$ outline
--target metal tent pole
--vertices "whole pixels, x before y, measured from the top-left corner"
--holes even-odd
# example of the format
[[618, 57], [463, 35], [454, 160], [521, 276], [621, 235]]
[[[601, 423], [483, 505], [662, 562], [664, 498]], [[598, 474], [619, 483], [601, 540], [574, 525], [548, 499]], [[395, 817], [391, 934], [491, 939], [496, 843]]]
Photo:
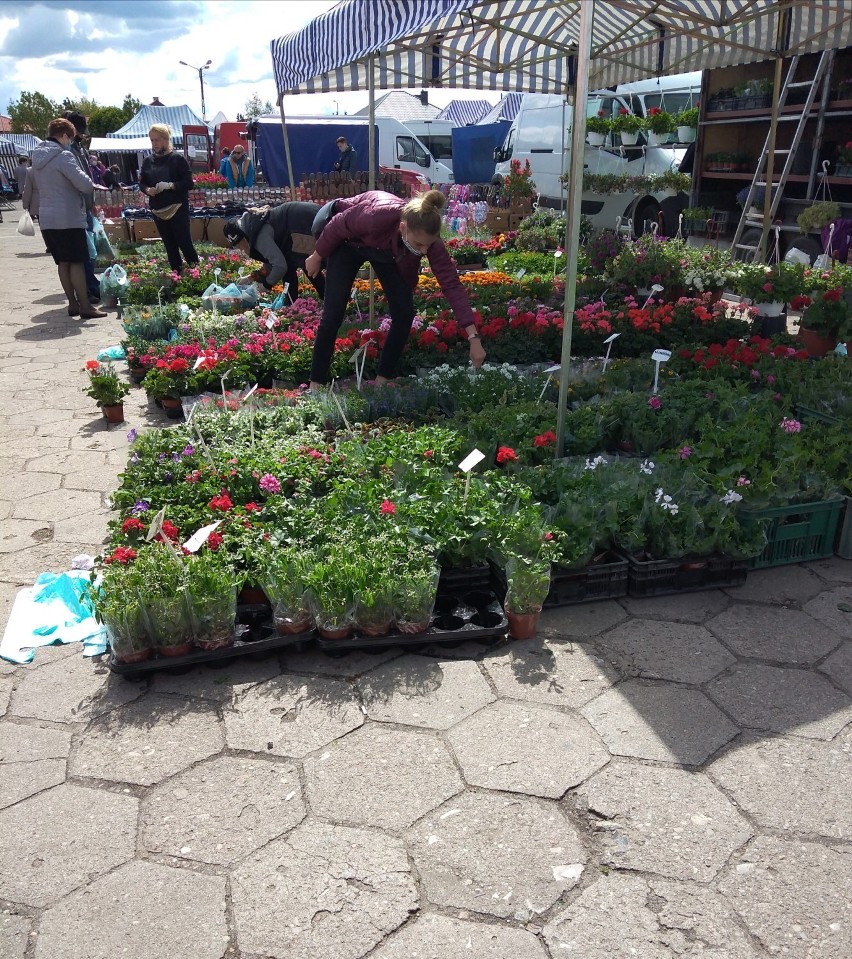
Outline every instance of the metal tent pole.
[[283, 138], [288, 175], [290, 183], [290, 196], [291, 200], [296, 199], [295, 190], [296, 186], [294, 177], [290, 150], [288, 133], [283, 106], [283, 93], [279, 98], [279, 106], [281, 121]]

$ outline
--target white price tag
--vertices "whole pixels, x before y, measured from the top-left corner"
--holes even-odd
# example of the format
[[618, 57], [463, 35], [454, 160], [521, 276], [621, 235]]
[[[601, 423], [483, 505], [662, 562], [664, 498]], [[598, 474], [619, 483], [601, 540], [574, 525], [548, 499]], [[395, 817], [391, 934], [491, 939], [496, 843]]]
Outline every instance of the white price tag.
[[276, 322], [273, 317], [267, 317], [265, 321], [265, 325], [268, 330], [272, 330], [275, 326]]
[[242, 399], [242, 402], [246, 402], [254, 393], [258, 388], [257, 382], [245, 395]]
[[613, 342], [617, 338], [622, 334], [617, 332], [612, 334], [604, 340], [604, 344], [609, 344]]
[[145, 538], [146, 542], [150, 542], [156, 538], [162, 531], [162, 525], [165, 517], [166, 507], [163, 507], [153, 518]]
[[187, 551], [193, 553], [197, 552], [206, 541], [209, 536], [220, 524], [221, 520], [203, 527], [198, 530], [185, 542], [184, 547]]
[[515, 274], [517, 279], [522, 279], [526, 273], [526, 268], [521, 268], [515, 272], [517, 273]]
[[459, 463], [458, 468], [464, 472], [468, 472], [485, 458], [485, 454], [475, 448], [472, 452]]
[[656, 349], [652, 354], [651, 358], [656, 362], [667, 362], [671, 357], [671, 351], [664, 349]]
[[198, 356], [193, 367], [193, 371], [197, 370], [201, 365], [204, 361], [205, 357]]

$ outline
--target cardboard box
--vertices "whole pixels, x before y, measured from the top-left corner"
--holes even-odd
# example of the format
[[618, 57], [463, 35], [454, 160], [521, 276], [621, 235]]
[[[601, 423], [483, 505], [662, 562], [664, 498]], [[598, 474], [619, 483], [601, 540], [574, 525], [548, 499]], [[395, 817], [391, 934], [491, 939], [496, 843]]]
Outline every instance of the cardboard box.
[[154, 220], [140, 219], [132, 220], [132, 238], [133, 242], [137, 243], [148, 240], [154, 240], [159, 239], [159, 234]]
[[107, 236], [111, 243], [126, 242], [130, 241], [130, 233], [128, 221], [123, 218], [119, 218], [111, 222], [108, 220], [104, 222], [104, 229]]
[[521, 223], [525, 218], [527, 214], [510, 213], [508, 219], [508, 229], [511, 231], [517, 231]]
[[509, 215], [508, 211], [504, 210], [489, 209], [486, 217], [485, 224], [486, 228], [493, 234], [504, 232], [509, 229]]
[[208, 242], [227, 248], [229, 244], [224, 234], [224, 218], [220, 217], [211, 217], [206, 220], [206, 238]]
[[193, 217], [190, 219], [191, 237], [194, 242], [199, 242], [204, 240], [206, 235], [206, 218], [200, 217]]

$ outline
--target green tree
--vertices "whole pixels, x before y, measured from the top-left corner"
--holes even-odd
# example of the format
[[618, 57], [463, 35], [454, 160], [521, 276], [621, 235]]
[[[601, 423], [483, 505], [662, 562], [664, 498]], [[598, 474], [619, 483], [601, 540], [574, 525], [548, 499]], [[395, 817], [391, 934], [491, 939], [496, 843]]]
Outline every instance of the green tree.
[[269, 100], [262, 102], [256, 90], [245, 104], [244, 113], [249, 120], [261, 115], [271, 114], [273, 111], [273, 106]]
[[112, 106], [98, 106], [89, 115], [88, 129], [91, 136], [96, 137], [104, 137], [122, 127], [126, 121], [124, 117], [124, 113], [120, 107]]
[[13, 133], [31, 133], [41, 138], [46, 136], [49, 122], [60, 114], [61, 108], [42, 94], [37, 92], [21, 91], [20, 98], [16, 101], [10, 102], [8, 108]]
[[122, 126], [136, 115], [140, 110], [142, 106], [141, 101], [129, 94], [126, 94], [120, 109], [122, 113]]
[[79, 112], [84, 116], [88, 118], [98, 109], [98, 105], [96, 101], [87, 97], [73, 98], [66, 97], [62, 102], [60, 106], [60, 112], [71, 111]]

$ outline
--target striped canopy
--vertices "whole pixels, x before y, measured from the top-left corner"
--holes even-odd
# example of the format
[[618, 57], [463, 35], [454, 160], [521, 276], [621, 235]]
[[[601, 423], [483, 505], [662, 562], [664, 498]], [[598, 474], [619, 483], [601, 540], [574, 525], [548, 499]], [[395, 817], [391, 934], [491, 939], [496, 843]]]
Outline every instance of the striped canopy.
[[448, 120], [458, 127], [476, 124], [491, 110], [492, 104], [486, 100], [464, 100], [454, 99], [435, 116], [439, 120]]
[[[298, 32], [272, 41], [271, 50], [279, 98], [285, 94], [360, 90], [368, 88], [368, 58], [375, 54], [375, 85], [379, 89], [426, 86], [565, 94], [573, 79], [582, 0], [343, 0]], [[847, 0], [597, 0], [588, 86], [595, 89], [643, 78], [770, 59], [779, 43], [779, 21], [783, 20], [780, 44], [787, 54], [814, 52], [852, 45], [852, 4]]]

